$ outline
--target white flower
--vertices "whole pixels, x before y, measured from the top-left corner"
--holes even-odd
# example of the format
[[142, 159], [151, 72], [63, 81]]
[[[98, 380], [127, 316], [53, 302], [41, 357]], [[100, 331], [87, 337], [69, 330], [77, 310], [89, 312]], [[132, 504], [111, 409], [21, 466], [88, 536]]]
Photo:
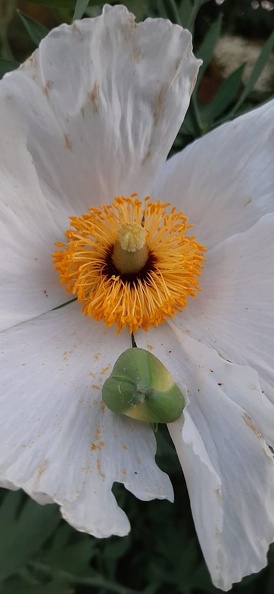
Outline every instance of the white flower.
[[[0, 394], [0, 485], [14, 489], [21, 487], [39, 503], [58, 502], [64, 518], [77, 528], [99, 537], [127, 534], [130, 522], [118, 506], [110, 488], [116, 480], [142, 500], [174, 497], [169, 479], [155, 464], [155, 438], [148, 425], [110, 412], [101, 403], [101, 386], [119, 355], [131, 345], [127, 328], [117, 335], [115, 329], [82, 314], [78, 301], [57, 309], [71, 299], [60, 285], [51, 260], [55, 242], [63, 242], [70, 215], [78, 217], [92, 208], [112, 203], [115, 196], [128, 196], [137, 191], [141, 200], [148, 194], [183, 210], [194, 227], [197, 240], [208, 247], [200, 284], [202, 290], [181, 309], [180, 299], [172, 301], [171, 314], [177, 313], [156, 328], [157, 319], [148, 318], [149, 331], [138, 330], [137, 345], [150, 350], [165, 364], [190, 401], [181, 419], [168, 426], [187, 481], [196, 529], [214, 584], [226, 591], [243, 576], [260, 570], [266, 563], [267, 546], [274, 540], [274, 470], [272, 454], [266, 443], [274, 447], [273, 276], [274, 242], [273, 186], [274, 102], [270, 103], [210, 133], [167, 162], [167, 156], [186, 111], [199, 64], [192, 55], [190, 34], [167, 21], [149, 19], [138, 26], [123, 6], [106, 7], [101, 17], [59, 27], [42, 42], [40, 48], [19, 70], [6, 76], [0, 85], [1, 121], [0, 152], [1, 389]], [[137, 311], [137, 326], [145, 325]], [[183, 270], [177, 269], [178, 284]]]

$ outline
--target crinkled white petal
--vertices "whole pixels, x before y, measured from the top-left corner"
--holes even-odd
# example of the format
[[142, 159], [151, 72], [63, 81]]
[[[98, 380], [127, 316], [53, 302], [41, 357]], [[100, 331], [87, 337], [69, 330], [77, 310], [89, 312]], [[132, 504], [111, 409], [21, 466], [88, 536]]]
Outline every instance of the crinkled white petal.
[[9, 95], [18, 106], [28, 126], [28, 146], [34, 160], [41, 183], [57, 219], [66, 211], [67, 215], [81, 212], [91, 205], [97, 205], [101, 202], [111, 202], [116, 195], [147, 191], [152, 176], [165, 160], [186, 112], [200, 62], [193, 57], [191, 33], [163, 19], [151, 19], [136, 25], [134, 17], [124, 6], [105, 7], [101, 16], [76, 22], [71, 26], [63, 25], [52, 31], [41, 43], [39, 48], [20, 69], [6, 76], [1, 85], [1, 93]]
[[192, 337], [216, 349], [225, 358], [235, 363], [251, 365], [269, 385], [274, 385], [274, 362], [273, 358], [274, 348], [274, 276], [273, 272], [274, 252], [274, 215], [270, 214], [264, 216], [248, 231], [230, 238], [217, 247], [206, 252], [207, 259], [201, 279], [201, 291], [195, 299], [191, 299], [183, 312], [174, 318], [174, 323], [181, 329], [189, 332]]
[[130, 527], [127, 517], [117, 504], [111, 489], [115, 481], [123, 483], [134, 495], [144, 500], [155, 498], [174, 498], [169, 477], [157, 467], [155, 460], [156, 444], [154, 434], [147, 424], [130, 420], [125, 417], [111, 413], [104, 405], [101, 398], [101, 388], [118, 356], [131, 345], [128, 333], [117, 336], [114, 331], [86, 318], [80, 312], [78, 303], [74, 303], [1, 333], [0, 456], [0, 485], [21, 487], [40, 503], [56, 502], [61, 506], [62, 516], [77, 529], [89, 532], [98, 537], [106, 537], [112, 534], [125, 535]]
[[53, 268], [51, 254], [54, 248], [54, 242], [58, 240], [62, 231], [57, 225], [41, 190], [35, 169], [31, 157], [26, 148], [26, 130], [17, 112], [9, 98], [0, 98], [0, 266], [0, 330], [4, 329], [48, 311], [68, 299], [58, 282], [58, 278]]
[[160, 171], [154, 194], [166, 201], [169, 200], [179, 208], [184, 210], [190, 221], [194, 226], [194, 232], [198, 240], [209, 248], [213, 247], [232, 235], [246, 230], [251, 226], [263, 215], [274, 211], [273, 189], [274, 181], [274, 100], [220, 127], [202, 137], [169, 160]]
[[[222, 359], [216, 352], [184, 335], [171, 324], [170, 328], [166, 326], [150, 333], [150, 348], [164, 362], [177, 382], [187, 386], [189, 403], [180, 420], [168, 426], [180, 460], [187, 483], [196, 530], [214, 584], [226, 591], [245, 576], [258, 571], [266, 565], [268, 545], [274, 540], [274, 466], [273, 457], [255, 422], [260, 421], [262, 427], [267, 426], [266, 414], [273, 414], [273, 407], [260, 391], [257, 373], [250, 368], [234, 365]], [[145, 346], [145, 336], [138, 341], [139, 346]]]
[[110, 203], [117, 194], [142, 191], [156, 170], [165, 159], [186, 111], [200, 62], [193, 57], [190, 32], [161, 19], [152, 20], [136, 25], [133, 16], [122, 6], [110, 7], [106, 6], [101, 17], [76, 22], [71, 26], [64, 25], [51, 32], [31, 58], [16, 71], [8, 74], [0, 84], [1, 111], [0, 168], [1, 177], [0, 200], [0, 283], [2, 287], [0, 301], [0, 329], [4, 329], [48, 311], [67, 300], [64, 290], [59, 286], [58, 277], [53, 268], [51, 256], [56, 241], [63, 241], [64, 232], [69, 226], [69, 215], [86, 211], [91, 204], [98, 206], [103, 201]]

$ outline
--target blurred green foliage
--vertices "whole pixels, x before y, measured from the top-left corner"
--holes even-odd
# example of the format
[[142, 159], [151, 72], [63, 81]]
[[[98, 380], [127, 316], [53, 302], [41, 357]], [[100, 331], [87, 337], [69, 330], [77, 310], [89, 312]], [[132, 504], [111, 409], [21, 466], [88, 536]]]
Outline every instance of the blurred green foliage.
[[[249, 110], [269, 98], [274, 91], [274, 72], [272, 89], [268, 93], [255, 91], [255, 86], [264, 67], [268, 61], [274, 46], [274, 10], [265, 10], [259, 1], [256, 11], [251, 0], [225, 0], [219, 5], [213, 0], [124, 0], [124, 4], [135, 14], [138, 21], [150, 16], [167, 18], [191, 30], [193, 37], [195, 54], [204, 60], [188, 112], [174, 145], [173, 152], [181, 149], [189, 142], [222, 123]], [[95, 16], [100, 14], [104, 2], [99, 0], [34, 0], [30, 1], [18, 0], [0, 0], [3, 7], [0, 11], [0, 76], [18, 66], [35, 48], [51, 28], [63, 22], [69, 23], [84, 16]], [[247, 83], [243, 86], [242, 75], [244, 65], [240, 66], [225, 79], [211, 72], [214, 62], [214, 49], [219, 38], [223, 33], [236, 34], [243, 34], [249, 39], [260, 39], [264, 45]], [[111, 4], [120, 3], [112, 0]]]
[[[113, 487], [119, 503], [130, 517], [133, 532], [123, 539], [116, 537], [100, 540], [77, 532], [62, 520], [56, 506], [39, 506], [21, 492], [0, 491], [0, 594], [198, 594], [219, 592], [212, 585], [202, 557], [192, 521], [187, 492], [180, 466], [166, 429], [161, 427], [157, 433], [159, 465], [170, 475], [175, 489], [175, 504], [158, 501], [144, 503], [136, 499], [119, 485]], [[270, 97], [254, 91], [254, 86], [273, 49], [274, 43], [274, 11], [265, 11], [258, 1], [257, 11], [252, 8], [250, 0], [228, 0], [218, 5], [212, 0], [124, 0], [124, 4], [140, 19], [150, 16], [161, 16], [190, 29], [193, 33], [195, 53], [204, 60], [188, 113], [175, 142], [173, 151], [183, 148], [186, 144], [217, 125], [246, 111]], [[100, 14], [103, 3], [98, 0], [40, 0], [28, 1], [0, 0], [0, 35], [1, 43], [0, 76], [18, 66], [35, 48], [51, 28], [63, 22], [70, 22], [74, 19]], [[219, 84], [210, 101], [201, 100], [201, 87], [213, 85], [207, 73], [212, 63], [214, 47], [223, 32], [244, 35], [251, 39], [260, 38], [264, 43], [262, 51], [246, 85], [242, 83], [243, 66], [239, 67]], [[274, 548], [270, 548], [269, 566], [259, 574], [247, 578], [230, 590], [234, 594], [274, 594]]]

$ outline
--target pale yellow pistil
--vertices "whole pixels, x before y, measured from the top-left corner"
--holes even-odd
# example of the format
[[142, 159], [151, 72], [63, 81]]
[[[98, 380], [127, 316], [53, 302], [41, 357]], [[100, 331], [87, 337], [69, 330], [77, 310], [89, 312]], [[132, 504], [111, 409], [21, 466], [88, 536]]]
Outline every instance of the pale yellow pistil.
[[117, 239], [114, 245], [112, 260], [117, 270], [123, 274], [136, 274], [143, 268], [147, 261], [149, 252], [146, 243], [146, 232], [142, 225], [135, 223], [125, 223], [119, 228], [117, 235]]

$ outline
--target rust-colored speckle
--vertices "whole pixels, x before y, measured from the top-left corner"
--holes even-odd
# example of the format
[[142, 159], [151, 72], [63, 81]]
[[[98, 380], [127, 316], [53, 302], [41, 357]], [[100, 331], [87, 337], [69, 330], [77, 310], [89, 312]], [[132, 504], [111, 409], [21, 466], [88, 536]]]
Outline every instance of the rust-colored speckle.
[[104, 413], [106, 408], [106, 406], [104, 402], [102, 400], [100, 407], [101, 412]]
[[99, 361], [100, 357], [101, 357], [101, 353], [98, 353], [94, 355], [94, 359], [95, 361]]
[[33, 489], [36, 490], [38, 489], [39, 483], [41, 478], [43, 474], [47, 468], [49, 463], [48, 459], [45, 459], [38, 467], [36, 472], [34, 485]]
[[95, 82], [91, 90], [88, 94], [88, 102], [91, 106], [93, 112], [96, 113], [98, 112], [99, 108], [99, 98], [100, 90], [99, 83], [95, 81]]
[[147, 344], [147, 349], [151, 351], [154, 349], [153, 345], [149, 344]]
[[127, 445], [123, 443], [121, 447], [125, 450], [128, 450], [128, 446]]
[[65, 133], [64, 136], [65, 145], [67, 149], [72, 150], [72, 143], [71, 139], [68, 134]]
[[91, 442], [90, 449], [91, 451], [95, 451], [96, 449], [96, 451], [100, 450], [104, 447], [105, 443], [103, 440], [102, 440], [97, 443]]
[[102, 473], [101, 463], [100, 459], [97, 459], [96, 462], [96, 466], [98, 473], [100, 476], [100, 477], [104, 479], [105, 477], [104, 473]]
[[88, 474], [90, 470], [88, 466], [84, 467], [83, 467], [80, 469], [82, 473], [87, 474]]
[[99, 371], [101, 372], [99, 373], [103, 375], [104, 374], [109, 370], [110, 366], [109, 364], [108, 366], [107, 366], [101, 369], [103, 370]]
[[96, 426], [94, 439], [97, 440], [99, 440], [101, 435], [101, 431], [99, 426]]
[[127, 470], [125, 467], [122, 472], [122, 473], [125, 477], [127, 474]]
[[92, 386], [90, 386], [94, 389], [99, 390], [101, 389], [100, 386], [96, 385], [97, 384], [92, 384]]

